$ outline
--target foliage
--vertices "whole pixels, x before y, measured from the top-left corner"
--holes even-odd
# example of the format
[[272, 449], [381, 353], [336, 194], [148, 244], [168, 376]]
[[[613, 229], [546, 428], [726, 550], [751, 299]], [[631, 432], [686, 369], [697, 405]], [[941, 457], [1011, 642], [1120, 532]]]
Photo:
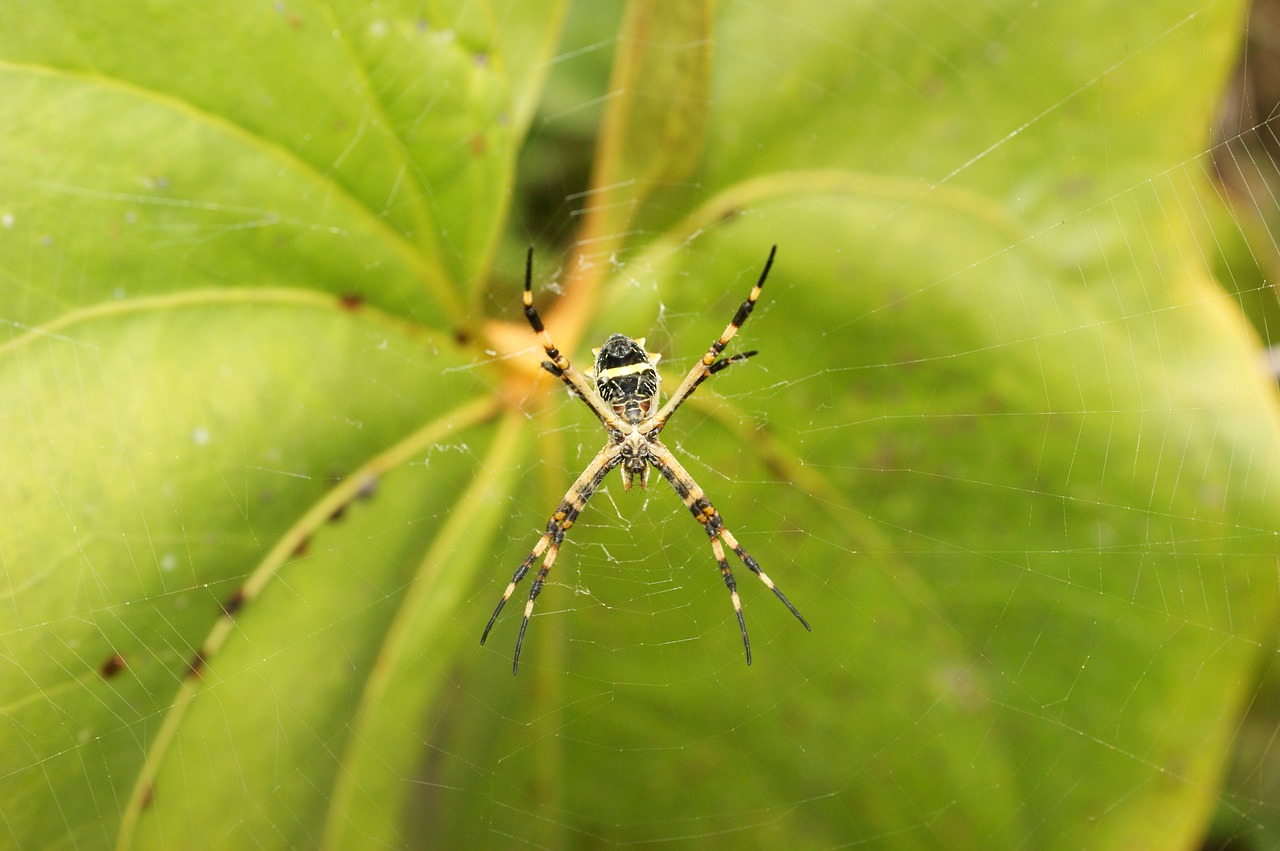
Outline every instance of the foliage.
[[986, 4], [940, 14], [937, 4], [627, 4], [573, 255], [540, 245], [537, 296], [563, 349], [580, 358], [608, 330], [646, 335], [677, 373], [716, 336], [777, 242], [775, 274], [742, 338], [762, 355], [723, 374], [666, 432], [735, 531], [815, 627], [810, 636], [748, 574], [740, 580], [757, 661], [746, 668], [729, 604], [702, 535], [667, 488], [597, 497], [561, 554], [514, 680], [508, 662], [519, 612], [508, 611], [483, 650], [478, 631], [556, 500], [602, 439], [598, 426], [544, 374], [517, 305], [522, 242], [555, 237], [552, 227], [507, 231], [520, 148], [545, 125], [536, 108], [579, 85], [575, 35], [599, 29], [599, 13], [548, 2], [62, 3], [25, 6], [0, 26], [0, 93], [10, 125], [0, 141], [0, 318], [0, 462], [3, 466], [0, 776], [4, 839], [19, 847], [455, 846], [492, 836], [533, 845], [725, 841], [744, 846], [1170, 847], [1195, 843], [1207, 826], [1261, 655], [1273, 653], [1276, 619], [1277, 424], [1274, 388], [1255, 372], [1256, 339], [1209, 273], [1222, 206], [1199, 162], [1241, 23], [1238, 4]]

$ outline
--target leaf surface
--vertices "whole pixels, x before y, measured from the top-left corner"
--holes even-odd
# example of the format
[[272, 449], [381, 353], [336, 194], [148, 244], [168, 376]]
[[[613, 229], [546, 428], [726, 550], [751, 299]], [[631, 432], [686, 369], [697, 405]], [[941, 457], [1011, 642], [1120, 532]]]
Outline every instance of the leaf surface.
[[[6, 834], [20, 847], [454, 847], [489, 838], [553, 847], [648, 843], [785, 847], [1175, 847], [1200, 842], [1276, 624], [1277, 421], [1273, 388], [1256, 370], [1257, 340], [1208, 272], [1224, 213], [1198, 162], [1240, 20], [1240, 5], [1170, 2], [1127, 7], [1008, 3], [941, 10], [933, 3], [720, 5], [710, 52], [708, 4], [633, 4], [598, 152], [605, 162], [588, 204], [625, 185], [641, 206], [604, 212], [609, 262], [568, 272], [564, 300], [541, 250], [534, 298], [575, 363], [608, 332], [648, 337], [670, 390], [733, 316], [774, 243], [779, 254], [758, 306], [728, 351], [761, 351], [708, 382], [662, 434], [746, 548], [814, 626], [807, 634], [745, 566], [736, 571], [756, 661], [745, 667], [735, 616], [705, 535], [660, 476], [642, 493], [609, 479], [568, 535], [530, 624], [518, 679], [509, 670], [528, 577], [480, 650], [479, 630], [564, 492], [606, 438], [589, 414], [536, 366], [541, 356], [519, 313], [519, 283], [489, 276], [510, 204], [516, 147], [556, 121], [534, 105], [569, 101], [550, 65], [565, 4], [231, 3], [176, 11], [160, 4], [42, 4], [0, 29], [0, 98], [16, 121], [0, 142], [0, 316], [11, 331], [0, 347], [0, 564], [0, 797]], [[656, 143], [642, 128], [665, 116], [676, 129]]]

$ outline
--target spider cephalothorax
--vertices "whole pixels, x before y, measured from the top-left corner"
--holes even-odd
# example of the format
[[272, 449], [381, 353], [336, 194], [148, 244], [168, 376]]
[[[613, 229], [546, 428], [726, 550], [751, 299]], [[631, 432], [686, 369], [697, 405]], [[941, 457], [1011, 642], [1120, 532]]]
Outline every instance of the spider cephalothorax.
[[531, 586], [517, 640], [512, 672], [517, 671], [521, 648], [533, 609], [566, 534], [607, 474], [615, 467], [622, 466], [624, 486], [629, 489], [637, 476], [642, 488], [647, 484], [650, 465], [659, 469], [707, 533], [740, 627], [748, 665], [751, 661], [751, 649], [735, 580], [724, 551], [726, 545], [782, 602], [808, 631], [809, 624], [730, 533], [719, 514], [693, 479], [658, 437], [666, 422], [703, 381], [731, 365], [755, 356], [754, 350], [722, 358], [725, 347], [751, 313], [770, 270], [777, 246], [772, 249], [759, 279], [722, 334], [692, 368], [668, 402], [658, 410], [659, 382], [656, 366], [661, 356], [645, 351], [645, 340], [613, 333], [595, 353], [594, 367], [584, 378], [554, 344], [532, 302], [532, 248], [527, 255], [523, 301], [525, 314], [548, 358], [541, 366], [560, 379], [592, 410], [608, 433], [608, 442], [569, 489], [533, 550], [516, 570], [488, 622], [481, 639], [483, 645], [504, 606], [536, 560], [546, 555]]

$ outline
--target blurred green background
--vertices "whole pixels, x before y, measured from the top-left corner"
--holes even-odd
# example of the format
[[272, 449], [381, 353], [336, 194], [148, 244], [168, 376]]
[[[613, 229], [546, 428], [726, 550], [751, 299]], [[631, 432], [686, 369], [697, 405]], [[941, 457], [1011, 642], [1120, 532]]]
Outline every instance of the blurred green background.
[[[464, 2], [94, 3], [0, 1], [0, 93], [0, 471], [0, 843], [19, 848], [604, 846], [1120, 848], [1279, 848], [1276, 679], [1280, 447], [1274, 379], [1264, 356], [1275, 320], [1269, 115], [1254, 58], [1266, 16], [1234, 3], [671, 3]], [[520, 593], [480, 648], [483, 623], [564, 491], [605, 440], [593, 418], [546, 375], [519, 306], [524, 249], [535, 246], [535, 297], [561, 347], [582, 366], [608, 332], [648, 337], [670, 388], [727, 323], [775, 243], [779, 255], [756, 312], [732, 346], [762, 354], [708, 382], [663, 434], [737, 535], [814, 626], [807, 634], [745, 569], [737, 571], [755, 658], [750, 668], [706, 538], [664, 482], [626, 493], [612, 476], [568, 537], [529, 629], [518, 678], [510, 676]]]

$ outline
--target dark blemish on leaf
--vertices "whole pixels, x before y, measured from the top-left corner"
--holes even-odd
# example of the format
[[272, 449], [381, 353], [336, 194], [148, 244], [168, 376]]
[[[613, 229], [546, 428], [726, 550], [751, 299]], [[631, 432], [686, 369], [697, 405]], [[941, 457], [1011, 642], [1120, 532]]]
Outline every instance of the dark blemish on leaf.
[[344, 310], [355, 311], [364, 305], [365, 299], [361, 296], [357, 294], [344, 294], [339, 297], [339, 304]]
[[154, 786], [149, 783], [142, 791], [139, 800], [139, 810], [147, 810], [154, 802]]
[[727, 222], [735, 218], [741, 214], [741, 208], [733, 205], [722, 210], [717, 218], [719, 223]]
[[298, 544], [293, 551], [293, 557], [301, 557], [307, 554], [310, 544], [310, 537], [304, 537]]
[[453, 334], [455, 342], [459, 345], [464, 346], [470, 343], [471, 339], [470, 333], [464, 329], [456, 329]]
[[331, 522], [340, 522], [344, 517], [348, 507], [348, 504], [344, 503], [333, 510], [328, 519]]
[[99, 667], [99, 673], [105, 679], [110, 679], [119, 673], [127, 667], [124, 657], [118, 653], [114, 653]]
[[236, 590], [222, 605], [223, 613], [228, 617], [234, 617], [238, 611], [242, 608], [246, 600], [244, 589], [242, 588]]
[[486, 152], [487, 146], [483, 134], [479, 133], [472, 133], [469, 139], [469, 146], [472, 153], [477, 156], [481, 156]]
[[371, 500], [375, 496], [377, 492], [379, 480], [376, 476], [369, 476], [361, 485], [355, 495], [356, 499], [363, 501]]
[[187, 676], [194, 678], [201, 678], [206, 660], [202, 650], [197, 650], [188, 662], [188, 667]]
[[1058, 191], [1064, 198], [1077, 198], [1085, 195], [1094, 189], [1094, 181], [1089, 175], [1081, 174], [1066, 178], [1058, 184]]

